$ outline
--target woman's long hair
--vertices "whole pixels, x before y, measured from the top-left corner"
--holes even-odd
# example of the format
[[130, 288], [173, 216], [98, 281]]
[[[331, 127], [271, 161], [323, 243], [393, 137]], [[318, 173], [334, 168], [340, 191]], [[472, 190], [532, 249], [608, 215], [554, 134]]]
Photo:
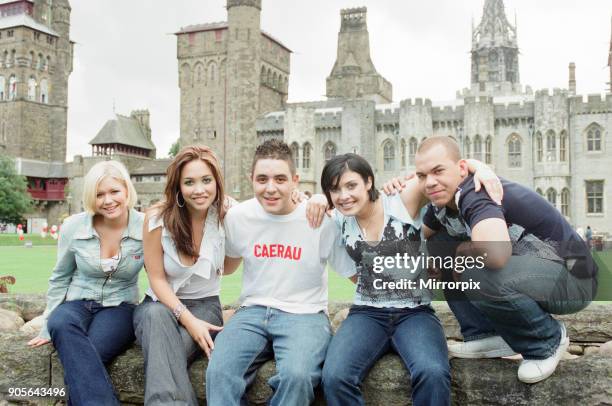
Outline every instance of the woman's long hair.
[[208, 146], [187, 146], [180, 150], [168, 167], [166, 173], [166, 183], [164, 193], [165, 200], [160, 204], [161, 208], [160, 216], [162, 217], [166, 229], [170, 232], [178, 252], [193, 258], [199, 257], [198, 247], [195, 247], [191, 222], [191, 217], [187, 207], [179, 207], [177, 197], [181, 194], [180, 189], [181, 171], [187, 163], [199, 159], [208, 165], [216, 182], [216, 199], [212, 204], [216, 207], [218, 214], [218, 220], [220, 225], [226, 213], [224, 189], [224, 183], [218, 159]]

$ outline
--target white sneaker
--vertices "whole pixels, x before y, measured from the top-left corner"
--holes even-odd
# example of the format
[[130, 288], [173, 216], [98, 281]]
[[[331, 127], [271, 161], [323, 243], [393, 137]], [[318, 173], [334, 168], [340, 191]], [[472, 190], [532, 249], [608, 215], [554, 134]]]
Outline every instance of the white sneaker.
[[491, 336], [491, 337], [448, 345], [449, 355], [459, 358], [468, 358], [472, 359], [477, 358], [495, 358], [515, 355], [516, 354], [500, 336]]
[[567, 336], [565, 326], [560, 321], [561, 331], [561, 337], [559, 345], [551, 357], [541, 360], [523, 360], [518, 370], [518, 379], [525, 383], [535, 383], [544, 380], [553, 374], [562, 356], [566, 351], [569, 345], [569, 339]]

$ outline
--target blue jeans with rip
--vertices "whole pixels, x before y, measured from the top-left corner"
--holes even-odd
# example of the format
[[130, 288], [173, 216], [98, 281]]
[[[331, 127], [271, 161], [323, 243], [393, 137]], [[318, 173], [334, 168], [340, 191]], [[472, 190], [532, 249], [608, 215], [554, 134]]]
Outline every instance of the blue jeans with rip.
[[132, 317], [135, 305], [123, 302], [119, 306], [105, 307], [93, 300], [78, 300], [62, 303], [49, 316], [48, 327], [54, 347], [57, 351], [64, 370], [64, 379], [68, 389], [68, 405], [120, 405], [105, 366], [130, 346], [135, 339], [132, 323]]
[[450, 370], [445, 335], [439, 320], [430, 306], [420, 306], [416, 308], [381, 308], [353, 305], [347, 318], [341, 325], [331, 342], [323, 370], [323, 385], [327, 406], [365, 405], [360, 385], [373, 365], [386, 353], [392, 351], [398, 354], [409, 371], [411, 380], [413, 404], [417, 406], [428, 405], [450, 405]]
[[206, 392], [207, 404], [211, 406], [229, 406], [242, 404], [247, 387], [251, 382], [258, 367], [273, 357], [276, 362], [276, 373], [268, 382], [274, 391], [269, 405], [309, 405], [314, 399], [314, 388], [320, 383], [322, 366], [331, 336], [330, 324], [327, 315], [322, 312], [314, 314], [300, 314], [288, 313], [274, 308], [261, 306], [247, 306], [239, 309], [216, 338], [215, 345], [206, 373]]

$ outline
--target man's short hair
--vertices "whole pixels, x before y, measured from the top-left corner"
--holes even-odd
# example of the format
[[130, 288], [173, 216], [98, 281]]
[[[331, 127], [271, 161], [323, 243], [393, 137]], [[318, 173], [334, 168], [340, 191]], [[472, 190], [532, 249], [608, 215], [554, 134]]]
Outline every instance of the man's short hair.
[[272, 159], [283, 160], [287, 162], [289, 166], [292, 175], [296, 175], [296, 170], [295, 165], [290, 147], [283, 141], [276, 139], [272, 139], [266, 141], [258, 146], [256, 149], [252, 165], [251, 172], [252, 174], [258, 160], [265, 159]]
[[425, 152], [434, 147], [438, 145], [442, 145], [448, 153], [448, 157], [455, 162], [457, 162], [462, 159], [460, 149], [458, 144], [452, 137], [446, 136], [433, 136], [423, 140], [419, 145], [417, 149], [417, 154]]

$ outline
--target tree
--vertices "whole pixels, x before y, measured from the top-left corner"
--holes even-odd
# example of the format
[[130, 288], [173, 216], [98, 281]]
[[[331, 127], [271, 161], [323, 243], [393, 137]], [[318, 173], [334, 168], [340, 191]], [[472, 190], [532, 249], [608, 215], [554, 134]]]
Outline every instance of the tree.
[[171, 145], [168, 155], [169, 157], [174, 158], [180, 149], [179, 141], [177, 138], [177, 141]]
[[17, 174], [14, 161], [9, 157], [4, 155], [0, 155], [0, 223], [7, 223], [16, 224], [21, 222], [24, 214], [31, 210], [32, 206], [32, 201], [31, 197], [27, 191], [27, 181], [25, 177]]

